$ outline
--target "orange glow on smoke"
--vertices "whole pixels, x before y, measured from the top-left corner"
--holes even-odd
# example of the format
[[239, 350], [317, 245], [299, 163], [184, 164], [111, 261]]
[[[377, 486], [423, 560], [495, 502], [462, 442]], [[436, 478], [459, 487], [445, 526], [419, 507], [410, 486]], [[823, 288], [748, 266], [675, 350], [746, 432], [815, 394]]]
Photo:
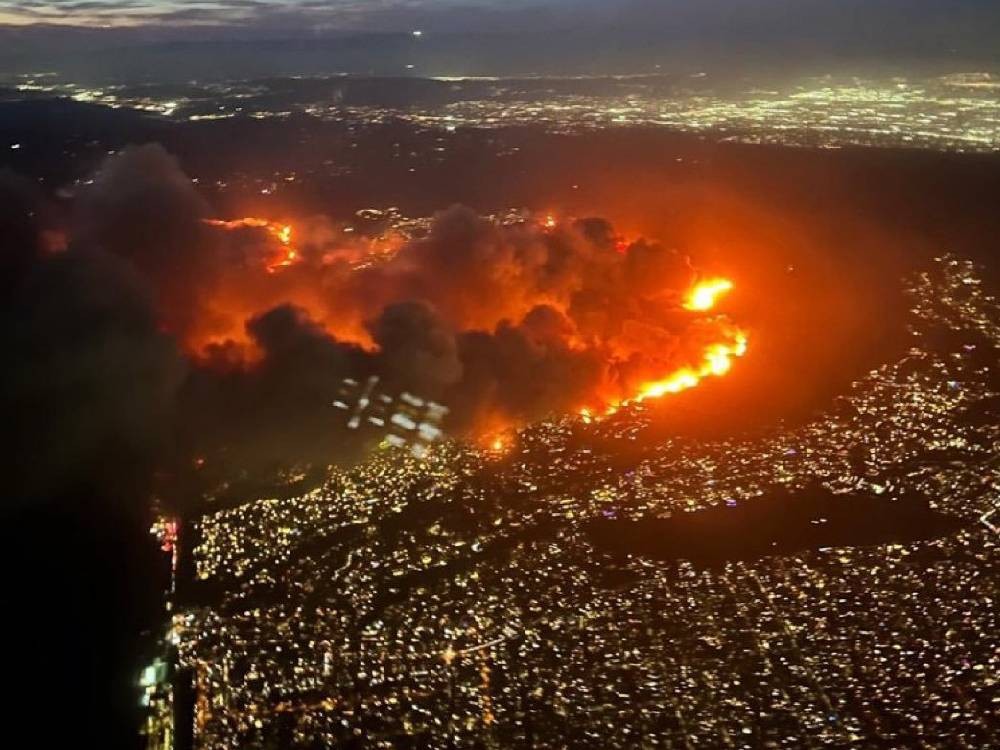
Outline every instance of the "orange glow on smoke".
[[684, 301], [684, 308], [691, 311], [707, 311], [714, 307], [719, 297], [730, 291], [733, 287], [733, 282], [722, 277], [701, 282], [690, 290]]
[[[416, 272], [428, 256], [428, 246], [420, 240], [351, 237], [304, 221], [298, 226], [256, 217], [205, 220], [205, 224], [225, 232], [247, 230], [222, 246], [242, 261], [205, 289], [203, 314], [184, 332], [183, 343], [192, 355], [235, 366], [254, 365], [261, 353], [245, 322], [281, 304], [295, 305], [326, 334], [374, 354], [379, 350], [367, 323], [389, 304], [409, 299], [408, 294], [431, 295], [444, 320], [456, 329], [492, 332], [505, 322], [522, 320], [538, 305], [548, 306], [561, 328], [536, 335], [551, 336], [559, 347], [606, 366], [591, 385], [569, 397], [583, 423], [597, 422], [626, 406], [692, 389], [706, 378], [725, 376], [748, 350], [748, 334], [713, 311], [735, 282], [721, 276], [702, 279], [685, 291], [675, 286], [677, 277], [640, 279], [636, 287], [612, 285], [607, 304], [624, 306], [627, 325], [593, 323], [583, 315], [578, 323], [571, 307], [577, 288], [592, 283], [575, 272], [551, 288], [531, 282], [534, 263], [549, 242], [563, 249], [574, 241], [574, 224], [554, 213], [543, 213], [532, 220], [528, 240], [517, 234], [488, 242], [504, 243], [496, 257], [525, 256], [517, 272], [496, 281], [471, 275], [477, 293], [429, 282]], [[478, 446], [499, 459], [517, 445], [512, 433], [517, 421], [500, 409], [477, 415], [475, 433]], [[628, 256], [634, 243], [616, 234], [613, 249]], [[615, 269], [618, 256], [608, 252], [599, 261]], [[399, 249], [415, 251], [393, 267]], [[534, 242], [528, 253], [518, 243]], [[640, 301], [632, 306], [632, 292]]]
[[326, 224], [306, 220], [301, 226], [261, 217], [248, 216], [230, 220], [214, 218], [202, 220], [206, 226], [222, 234], [233, 233], [233, 242], [225, 248], [235, 260], [227, 268], [226, 273], [207, 279], [202, 289], [200, 314], [191, 321], [180, 337], [189, 356], [203, 360], [225, 356], [234, 365], [252, 365], [260, 354], [247, 329], [247, 322], [281, 305], [290, 305], [303, 311], [309, 320], [340, 341], [373, 351], [375, 346], [365, 325], [376, 313], [359, 302], [331, 292], [331, 287], [340, 288], [351, 275], [390, 261], [403, 242], [396, 235], [370, 240], [345, 234]]

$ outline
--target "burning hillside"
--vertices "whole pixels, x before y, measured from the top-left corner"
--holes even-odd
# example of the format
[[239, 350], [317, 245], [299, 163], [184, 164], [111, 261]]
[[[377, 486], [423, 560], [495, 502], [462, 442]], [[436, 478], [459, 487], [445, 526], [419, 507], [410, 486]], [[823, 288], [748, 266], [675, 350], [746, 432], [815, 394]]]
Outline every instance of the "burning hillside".
[[[604, 219], [584, 219], [560, 225], [550, 216], [512, 226], [500, 226], [458, 207], [438, 215], [427, 237], [402, 244], [395, 252], [368, 264], [347, 262], [365, 251], [353, 237], [344, 247], [330, 239], [304, 253], [292, 245], [293, 226], [260, 218], [204, 221], [207, 225], [232, 232], [257, 231], [239, 244], [244, 248], [263, 242], [255, 263], [226, 278], [207, 301], [220, 332], [238, 332], [188, 340], [190, 354], [207, 362], [225, 352], [224, 361], [251, 367], [262, 351], [247, 322], [276, 305], [295, 305], [299, 317], [341, 344], [353, 345], [371, 357], [374, 370], [401, 389], [413, 389], [439, 399], [471, 399], [464, 426], [476, 430], [479, 420], [508, 425], [563, 408], [608, 413], [626, 405], [695, 387], [705, 376], [723, 376], [747, 349], [747, 333], [712, 311], [734, 283], [721, 277], [698, 281], [686, 258], [654, 242], [622, 239]], [[540, 383], [518, 383], [526, 372], [537, 372]]]
[[342, 430], [329, 408], [339, 382], [377, 377], [387, 392], [410, 392], [449, 406], [447, 429], [454, 434], [484, 435], [557, 413], [608, 414], [626, 405], [690, 389], [704, 378], [723, 376], [747, 348], [747, 334], [717, 309], [733, 282], [699, 275], [684, 254], [653, 240], [622, 236], [608, 220], [540, 218], [508, 223], [493, 221], [457, 205], [437, 215], [420, 238], [371, 238], [325, 219], [280, 221], [263, 218], [218, 218], [171, 158], [157, 146], [129, 149], [110, 158], [78, 200], [66, 251], [39, 254], [34, 262], [46, 268], [74, 264], [112, 274], [105, 285], [126, 285], [131, 298], [141, 298], [155, 330], [128, 332], [137, 350], [126, 361], [139, 368], [147, 349], [163, 359], [174, 344], [183, 369], [170, 367], [171, 378], [156, 383], [157, 415], [180, 455], [223, 455], [242, 465], [295, 459], [327, 461], [357, 448], [357, 437]]

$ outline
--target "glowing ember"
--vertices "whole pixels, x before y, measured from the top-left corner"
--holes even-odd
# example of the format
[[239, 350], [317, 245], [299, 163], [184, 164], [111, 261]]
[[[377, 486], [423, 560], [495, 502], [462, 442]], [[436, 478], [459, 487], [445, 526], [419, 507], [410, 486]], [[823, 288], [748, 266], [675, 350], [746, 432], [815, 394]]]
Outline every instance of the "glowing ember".
[[685, 309], [693, 311], [707, 311], [714, 307], [719, 297], [733, 289], [733, 282], [727, 279], [719, 278], [704, 281], [696, 285], [688, 294], [683, 305]]

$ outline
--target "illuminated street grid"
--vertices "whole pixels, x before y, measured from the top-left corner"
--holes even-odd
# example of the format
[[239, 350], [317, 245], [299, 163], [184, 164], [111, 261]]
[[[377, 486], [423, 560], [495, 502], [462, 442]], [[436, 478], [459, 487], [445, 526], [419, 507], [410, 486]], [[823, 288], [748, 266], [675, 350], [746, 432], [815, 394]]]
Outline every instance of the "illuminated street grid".
[[[618, 126], [661, 126], [744, 142], [831, 147], [850, 145], [929, 148], [969, 151], [1000, 150], [1000, 76], [983, 72], [924, 78], [900, 77], [887, 78], [819, 77], [782, 87], [760, 87], [747, 83], [734, 92], [720, 92], [705, 78], [695, 76], [664, 90], [660, 78], [595, 79], [616, 84], [605, 94], [583, 94], [558, 85], [587, 79], [554, 79], [551, 91], [538, 85], [547, 79], [495, 79], [490, 88], [456, 95], [454, 101], [398, 107], [345, 105], [336, 94], [282, 98], [280, 108], [274, 108], [267, 83], [243, 82], [184, 85], [185, 96], [170, 90], [162, 94], [120, 86], [89, 88], [44, 75], [22, 76], [14, 86], [26, 95], [51, 94], [68, 96], [76, 100], [151, 112], [180, 120], [203, 121], [245, 116], [264, 119], [304, 112], [326, 119], [370, 124], [398, 119], [433, 128], [539, 126], [561, 133]], [[430, 79], [460, 87], [483, 84], [476, 79]], [[329, 78], [331, 86], [344, 79]]]
[[974, 87], [951, 79], [915, 82], [901, 78], [883, 81], [814, 79], [788, 90], [754, 89], [735, 96], [701, 93], [654, 99], [639, 95], [611, 101], [578, 96], [548, 101], [504, 103], [465, 102], [449, 106], [446, 111], [412, 113], [406, 118], [421, 124], [491, 126], [543, 124], [559, 133], [616, 126], [665, 126], [684, 131], [705, 132], [735, 141], [810, 146], [914, 146], [954, 150], [1000, 150], [1000, 81], [988, 87]]
[[[648, 416], [637, 410], [589, 425], [573, 417], [528, 427], [501, 453], [447, 443], [423, 459], [385, 450], [352, 470], [333, 471], [323, 487], [296, 499], [259, 501], [203, 517], [196, 557], [198, 579], [223, 591], [217, 605], [175, 613], [171, 636], [194, 680], [196, 748], [305, 747], [758, 748], [985, 748], [998, 746], [998, 550], [994, 511], [1000, 486], [998, 421], [973, 418], [993, 394], [988, 380], [1000, 339], [1000, 308], [982, 291], [971, 264], [944, 257], [912, 284], [912, 349], [905, 357], [871, 372], [824, 416], [803, 427], [761, 437], [710, 442], [684, 439], [653, 446], [629, 473], [611, 469], [608, 455], [570, 440], [574, 431], [630, 442]], [[799, 489], [817, 478], [835, 492], [924, 493], [938, 509], [966, 520], [963, 530], [932, 542], [829, 548], [706, 569], [633, 557], [618, 568], [591, 544], [583, 524], [618, 508], [634, 517], [661, 517], [729, 502], [750, 502], [775, 484]]]

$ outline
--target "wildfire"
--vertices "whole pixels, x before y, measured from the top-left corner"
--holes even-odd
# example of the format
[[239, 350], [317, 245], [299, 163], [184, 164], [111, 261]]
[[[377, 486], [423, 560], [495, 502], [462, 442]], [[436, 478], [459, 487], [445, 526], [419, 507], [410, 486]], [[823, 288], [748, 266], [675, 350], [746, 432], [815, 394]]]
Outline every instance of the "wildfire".
[[690, 290], [684, 301], [684, 308], [691, 311], [707, 311], [714, 307], [719, 297], [730, 291], [734, 286], [732, 281], [722, 278], [717, 278], [701, 282]]
[[282, 224], [265, 219], [253, 217], [244, 217], [246, 218], [231, 220], [205, 219], [204, 224], [228, 230], [247, 229], [263, 229], [282, 246], [283, 252], [266, 263], [266, 268], [269, 273], [273, 273], [282, 268], [294, 264], [299, 258], [298, 252], [292, 245], [292, 237], [293, 229], [291, 225]]
[[[645, 383], [640, 387], [639, 392], [629, 401], [638, 402], [680, 392], [697, 386], [702, 379], [708, 376], [723, 376], [731, 369], [733, 360], [746, 354], [748, 340], [744, 332], [736, 330], [732, 341], [713, 343], [704, 350], [701, 362], [697, 366], [681, 368], [664, 379]], [[685, 299], [684, 308], [693, 311], [707, 311], [713, 308], [720, 297], [732, 289], [734, 285], [730, 279], [716, 278], [701, 282], [691, 289]]]
[[664, 379], [643, 384], [638, 394], [629, 401], [637, 403], [650, 398], [658, 398], [668, 394], [674, 394], [695, 387], [706, 376], [722, 376], [731, 369], [733, 359], [744, 355], [747, 349], [747, 336], [739, 331], [732, 343], [716, 343], [706, 348], [701, 364], [693, 368], [682, 368]]
[[[635, 395], [625, 400], [612, 402], [605, 407], [604, 415], [608, 416], [617, 412], [621, 407], [681, 392], [695, 387], [707, 376], [723, 376], [731, 370], [734, 359], [741, 357], [747, 352], [748, 338], [745, 332], [737, 330], [731, 334], [731, 340], [713, 343], [704, 349], [701, 360], [697, 365], [680, 368], [663, 379], [646, 382], [640, 385]], [[719, 297], [734, 287], [732, 280], [721, 278], [701, 282], [691, 289], [685, 297], [684, 308], [693, 311], [703, 312], [713, 309]], [[594, 412], [586, 407], [579, 410], [580, 418], [589, 425], [595, 418]]]
[[[256, 259], [219, 284], [210, 303], [213, 316], [187, 334], [186, 344], [192, 352], [210, 352], [209, 344], [235, 344], [233, 351], [250, 363], [258, 353], [242, 322], [280, 304], [294, 304], [338, 341], [355, 343], [371, 355], [379, 350], [366, 321], [375, 320], [386, 305], [413, 297], [419, 299], [437, 289], [437, 279], [445, 275], [439, 267], [442, 242], [407, 245], [402, 240], [388, 252], [358, 240], [335, 246], [335, 233], [317, 233], [308, 225], [302, 231], [314, 252], [303, 258], [294, 242], [303, 242], [291, 225], [253, 216], [231, 220], [207, 219], [205, 224], [226, 231], [250, 230], [233, 243]], [[606, 377], [576, 394], [579, 418], [584, 424], [599, 421], [624, 407], [697, 387], [705, 378], [725, 376], [748, 349], [748, 335], [725, 318], [710, 313], [736, 285], [725, 277], [706, 277], [684, 291], [651, 284], [662, 291], [650, 297], [645, 287], [636, 290], [645, 303], [635, 307], [654, 311], [668, 290], [675, 301], [667, 322], [661, 326], [655, 316], [649, 321], [638, 311], [635, 328], [612, 333], [592, 346], [577, 329], [569, 291], [561, 288], [542, 296], [530, 277], [536, 271], [526, 262], [516, 275], [487, 274], [488, 278], [503, 277], [501, 282], [485, 284], [486, 292], [473, 295], [452, 294], [449, 281], [434, 302], [436, 311], [455, 329], [492, 331], [500, 322], [523, 319], [536, 305], [545, 304], [565, 319], [566, 327], [555, 333], [569, 351], [589, 359], [607, 358]], [[498, 408], [496, 424], [484, 425], [485, 418], [477, 418], [477, 441], [483, 450], [498, 458], [508, 454], [514, 444], [510, 430], [514, 422]], [[692, 349], [690, 343], [677, 347], [678, 352], [661, 350], [660, 342], [680, 333], [671, 328], [689, 326], [701, 348]], [[543, 234], [555, 233], [562, 224], [557, 213], [535, 214], [529, 230]], [[631, 259], [632, 244], [625, 236], [613, 235], [614, 249]], [[280, 272], [299, 263], [309, 263], [315, 274]], [[353, 273], [343, 273], [345, 266], [365, 277], [363, 286], [352, 287]], [[552, 237], [553, 253], [568, 251], [558, 236]], [[664, 338], [641, 333], [646, 322], [654, 333], [663, 328]], [[498, 252], [488, 258], [497, 268], [506, 254]], [[618, 256], [600, 255], [602, 263], [615, 264]], [[434, 271], [434, 284], [424, 279], [424, 272]], [[407, 261], [393, 265], [399, 251]], [[350, 263], [326, 262], [327, 255]], [[615, 288], [615, 295], [629, 294], [629, 290]], [[462, 288], [462, 279], [454, 280], [454, 290]], [[678, 307], [694, 315], [675, 315]], [[331, 294], [330, 289], [345, 289], [344, 294]], [[261, 272], [278, 275], [268, 280]]]
[[513, 435], [511, 431], [511, 425], [506, 425], [504, 433], [490, 433], [486, 435], [482, 435], [477, 442], [482, 449], [496, 457], [501, 457], [508, 453], [512, 445]]

